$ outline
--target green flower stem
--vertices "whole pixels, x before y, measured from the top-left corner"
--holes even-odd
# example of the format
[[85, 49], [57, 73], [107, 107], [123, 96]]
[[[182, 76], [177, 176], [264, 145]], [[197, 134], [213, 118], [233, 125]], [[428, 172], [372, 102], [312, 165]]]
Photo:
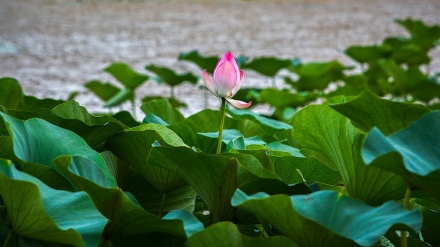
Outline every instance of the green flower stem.
[[[404, 207], [408, 210], [412, 209], [411, 208], [410, 203], [411, 194], [411, 190], [410, 187], [407, 187], [405, 195], [403, 202]], [[401, 247], [407, 247], [407, 232], [405, 231], [401, 231]]]
[[131, 103], [133, 116], [136, 120], [137, 119], [136, 112], [136, 106], [135, 99], [133, 99]]
[[218, 142], [216, 154], [220, 154], [221, 150], [222, 142], [223, 129], [224, 125], [225, 111], [226, 102], [225, 98], [221, 98], [222, 101], [220, 109], [220, 114], [219, 129]]

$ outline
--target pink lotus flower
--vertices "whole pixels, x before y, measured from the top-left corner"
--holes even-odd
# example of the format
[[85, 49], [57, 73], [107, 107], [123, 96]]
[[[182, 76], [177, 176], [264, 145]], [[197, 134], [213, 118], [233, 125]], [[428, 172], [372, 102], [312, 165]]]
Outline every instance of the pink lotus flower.
[[211, 92], [218, 97], [224, 98], [235, 107], [243, 109], [244, 108], [248, 108], [252, 102], [245, 103], [247, 102], [236, 100], [231, 99], [237, 92], [241, 87], [244, 75], [243, 71], [239, 69], [234, 57], [229, 50], [221, 59], [217, 64], [213, 74], [213, 81], [206, 71], [206, 70], [203, 71], [202, 76], [205, 85], [209, 90]]

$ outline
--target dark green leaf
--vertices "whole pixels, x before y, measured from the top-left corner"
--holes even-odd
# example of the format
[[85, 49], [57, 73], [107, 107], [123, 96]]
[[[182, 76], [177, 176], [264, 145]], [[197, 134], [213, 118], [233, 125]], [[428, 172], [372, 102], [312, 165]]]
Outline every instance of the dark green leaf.
[[242, 69], [250, 69], [255, 71], [263, 75], [270, 77], [274, 77], [281, 69], [285, 68], [291, 64], [291, 61], [287, 59], [279, 59], [275, 57], [259, 57], [261, 58], [256, 58], [251, 61], [246, 63], [241, 66]]
[[160, 118], [170, 125], [171, 125], [180, 121], [184, 119], [184, 117], [179, 111], [175, 109], [167, 99], [157, 99], [142, 104], [141, 108], [143, 112], [147, 115], [149, 114], [153, 114], [156, 116]]
[[289, 107], [287, 106], [294, 107], [303, 106], [310, 102], [310, 101], [315, 100], [317, 96], [309, 92], [302, 92], [296, 93], [286, 90], [280, 90], [273, 88], [264, 88], [260, 93], [260, 100], [273, 106], [279, 108]]
[[233, 223], [229, 222], [221, 222], [210, 226], [204, 230], [195, 234], [186, 241], [185, 246], [192, 247], [196, 247], [198, 246], [203, 247], [207, 246], [218, 247], [228, 247], [232, 246], [237, 247], [253, 246], [258, 247], [286, 246], [293, 247], [299, 246], [289, 239], [283, 236], [279, 236], [267, 238], [253, 238], [245, 235], [241, 233]]
[[117, 87], [110, 83], [105, 83], [97, 80], [93, 80], [86, 83], [85, 86], [87, 88], [104, 101], [108, 101], [109, 100], [114, 96], [121, 90]]
[[156, 147], [151, 150], [150, 159], [157, 165], [175, 172], [184, 178], [198, 193], [209, 208], [211, 213], [216, 220], [233, 220], [235, 212], [230, 203], [231, 198], [236, 188], [247, 183], [263, 178], [268, 178], [277, 179], [276, 175], [267, 171], [252, 155], [231, 155], [225, 156], [196, 153], [192, 149], [184, 147], [176, 147], [172, 148], [160, 147]]
[[109, 73], [121, 83], [125, 88], [134, 90], [136, 88], [142, 84], [147, 80], [150, 78], [147, 75], [141, 74], [135, 71], [128, 65], [124, 63], [117, 62], [112, 64], [103, 70]]
[[388, 135], [406, 127], [430, 111], [426, 106], [419, 104], [413, 104], [393, 101], [382, 99], [369, 91], [365, 91], [359, 96], [345, 103], [331, 105], [331, 107], [350, 119], [353, 125], [364, 131], [368, 131], [375, 127], [379, 128], [384, 133]]
[[150, 160], [150, 153], [154, 145], [167, 146], [186, 146], [180, 138], [172, 131], [164, 126], [156, 124], [146, 124], [134, 128], [128, 129], [124, 132], [120, 133], [109, 138], [105, 146], [120, 158], [128, 162], [128, 164], [132, 166], [145, 178], [160, 191], [163, 193], [167, 193], [180, 188], [186, 185], [185, 181], [177, 174], [154, 165]]
[[19, 83], [16, 79], [12, 78], [0, 78], [0, 105], [1, 105], [8, 109], [18, 109], [24, 104], [23, 99], [24, 95], [21, 87]]
[[370, 63], [375, 62], [380, 59], [382, 58], [386, 58], [390, 56], [392, 52], [388, 47], [384, 46], [373, 45], [371, 46], [351, 46], [347, 49], [345, 50], [345, 54], [347, 55], [356, 61], [360, 63]]
[[197, 50], [192, 50], [194, 51], [187, 52], [183, 52], [179, 54], [179, 60], [183, 60], [192, 62], [196, 64], [200, 69], [205, 70], [212, 72], [214, 71], [216, 65], [220, 58], [217, 56], [201, 56]]
[[343, 72], [345, 68], [340, 62], [336, 61], [331, 61], [329, 62], [313, 62], [297, 66], [293, 66], [289, 67], [289, 70], [297, 74], [299, 78], [293, 86], [299, 91], [323, 90], [329, 85], [329, 83], [345, 79]]
[[422, 48], [427, 51], [435, 47], [436, 43], [440, 38], [440, 26], [436, 25], [428, 26], [419, 20], [405, 19], [407, 20], [396, 20], [396, 22], [405, 28], [411, 35], [411, 40]]
[[198, 80], [198, 78], [191, 73], [190, 72], [181, 74], [177, 74], [176, 72], [171, 69], [164, 67], [160, 67], [152, 64], [145, 67], [145, 69], [150, 71], [156, 74], [158, 76], [154, 78], [157, 82], [166, 84], [173, 87], [183, 83], [184, 82], [188, 82], [192, 84], [196, 84]]
[[343, 183], [347, 190], [350, 196], [357, 198], [373, 205], [378, 205], [390, 199], [400, 199], [404, 197], [406, 186], [402, 178], [396, 174], [376, 167], [366, 166], [361, 156], [361, 149], [365, 137], [363, 133], [352, 125], [349, 120], [326, 105], [310, 105], [299, 111], [292, 119], [291, 123], [293, 127], [293, 135], [303, 147], [302, 152], [308, 156], [313, 156], [318, 158], [322, 162], [334, 169], [338, 170], [341, 176]]
[[290, 184], [300, 183], [305, 182], [309, 184], [313, 182], [319, 182], [323, 183], [336, 185], [341, 182], [341, 177], [338, 172], [330, 168], [315, 158], [311, 157], [307, 158], [303, 158], [290, 156], [276, 157], [278, 156], [268, 156], [274, 166], [275, 172], [285, 183]]

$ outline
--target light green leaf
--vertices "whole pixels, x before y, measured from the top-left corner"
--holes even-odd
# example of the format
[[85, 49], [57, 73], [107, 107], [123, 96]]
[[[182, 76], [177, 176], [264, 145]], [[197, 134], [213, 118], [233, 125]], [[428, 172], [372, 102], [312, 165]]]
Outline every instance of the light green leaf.
[[418, 232], [421, 228], [422, 220], [419, 210], [408, 211], [399, 203], [391, 200], [378, 207], [374, 207], [352, 198], [341, 195], [334, 191], [319, 191], [311, 194], [290, 196], [284, 195], [276, 195], [270, 196], [264, 193], [259, 193], [249, 196], [237, 189], [232, 200], [233, 206], [249, 211], [268, 221], [281, 233], [302, 246], [353, 246], [355, 243], [362, 246], [372, 246], [391, 228]]
[[[217, 141], [212, 138], [203, 137], [197, 133], [210, 132], [217, 132], [219, 125], [219, 111], [207, 110], [203, 110], [173, 125], [168, 127], [180, 136], [187, 145], [194, 146], [207, 153], [215, 153], [217, 146]], [[224, 124], [224, 129], [235, 129], [241, 132], [245, 136], [255, 136], [265, 132], [256, 122], [246, 119], [240, 120], [232, 119], [226, 116]]]
[[292, 119], [291, 123], [293, 127], [293, 135], [303, 147], [302, 152], [308, 156], [313, 156], [318, 158], [319, 160], [340, 173], [343, 183], [347, 190], [350, 196], [357, 198], [373, 205], [378, 205], [390, 199], [403, 199], [406, 186], [401, 177], [393, 173], [376, 167], [366, 166], [363, 161], [361, 155], [361, 149], [365, 137], [363, 133], [352, 125], [349, 120], [326, 105], [310, 105], [299, 111]]
[[416, 187], [421, 187], [440, 200], [440, 184], [437, 179], [440, 173], [440, 165], [438, 161], [440, 158], [440, 142], [438, 137], [440, 134], [440, 111], [435, 111], [425, 115], [420, 119], [408, 127], [388, 136], [384, 135], [376, 128], [369, 132], [364, 144], [362, 151], [363, 158], [367, 164], [389, 170], [402, 176], [407, 182]]
[[10, 136], [12, 136], [14, 153], [16, 157], [25, 162], [29, 162], [41, 164], [53, 168], [52, 160], [61, 155], [70, 155], [79, 157], [72, 160], [72, 169], [79, 174], [90, 179], [95, 182], [105, 187], [116, 187], [115, 181], [108, 169], [102, 157], [97, 152], [90, 148], [84, 140], [71, 131], [61, 128], [41, 119], [34, 118], [24, 121], [14, 118], [6, 114], [0, 112], [0, 115], [6, 123]]
[[[176, 236], [186, 238], [186, 232], [184, 227], [184, 223], [194, 224], [195, 219], [182, 221], [181, 219], [162, 219], [158, 216], [144, 210], [137, 205], [119, 188], [104, 188], [87, 179], [70, 172], [69, 164], [72, 157], [68, 156], [61, 156], [54, 161], [59, 170], [67, 177], [78, 187], [88, 193], [92, 199], [96, 207], [103, 215], [109, 219], [108, 223], [103, 234], [104, 237], [110, 241], [115, 238], [126, 236], [134, 236], [147, 233], [158, 232], [167, 233]], [[196, 230], [189, 227], [189, 234]]]
[[291, 126], [283, 122], [272, 119], [267, 118], [248, 110], [233, 110], [228, 108], [227, 111], [230, 114], [236, 119], [249, 119], [259, 124], [264, 131], [269, 135], [273, 135], [278, 131], [289, 131], [293, 128]]
[[[223, 130], [222, 141], [223, 143], [228, 144], [229, 142], [237, 140], [239, 138], [243, 138], [244, 143], [246, 146], [249, 145], [263, 145], [267, 143], [257, 136], [247, 137], [243, 137], [243, 135], [240, 131], [233, 129], [225, 129]], [[200, 135], [215, 139], [218, 139], [218, 134], [219, 136], [218, 130], [217, 132], [197, 133]]]
[[0, 192], [7, 211], [7, 216], [10, 222], [13, 233], [19, 235], [34, 239], [56, 243], [68, 244], [78, 246], [97, 246], [100, 241], [102, 232], [108, 220], [98, 212], [89, 196], [84, 192], [70, 192], [52, 189], [37, 179], [25, 173], [18, 171], [13, 164], [5, 160], [0, 160]]

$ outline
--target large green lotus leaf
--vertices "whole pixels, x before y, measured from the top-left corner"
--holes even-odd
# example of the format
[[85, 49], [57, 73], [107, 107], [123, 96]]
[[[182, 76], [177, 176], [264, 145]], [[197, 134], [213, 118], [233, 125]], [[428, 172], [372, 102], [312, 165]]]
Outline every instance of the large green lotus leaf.
[[248, 110], [233, 110], [228, 108], [227, 111], [230, 114], [236, 119], [248, 119], [253, 121], [259, 124], [264, 131], [269, 135], [273, 135], [277, 132], [282, 131], [289, 131], [293, 128], [291, 126], [283, 122], [268, 118], [260, 115]]
[[32, 118], [41, 118], [57, 126], [73, 131], [84, 139], [90, 147], [96, 150], [102, 150], [104, 141], [110, 136], [128, 127], [127, 126], [113, 117], [105, 115], [101, 116], [94, 116], [89, 114], [85, 108], [79, 105], [76, 101], [71, 100], [57, 105], [52, 110], [46, 109], [41, 109], [30, 112], [9, 110], [6, 113], [11, 116], [24, 120]]
[[52, 189], [37, 179], [27, 174], [17, 170], [13, 164], [5, 160], [0, 160], [0, 192], [7, 211], [7, 216], [10, 223], [13, 234], [24, 236], [28, 238], [50, 242], [68, 244], [78, 246], [97, 246], [100, 241], [102, 233], [107, 222], [107, 220], [95, 207], [90, 197], [84, 192], [70, 192]]
[[85, 86], [87, 88], [100, 98], [101, 100], [106, 101], [110, 100], [113, 96], [117, 94], [120, 90], [119, 88], [110, 83], [105, 83], [98, 80], [93, 80], [86, 83]]
[[414, 104], [401, 102], [397, 102], [383, 99], [368, 91], [365, 92], [353, 99], [345, 103], [331, 105], [331, 107], [350, 119], [353, 125], [364, 131], [368, 132], [374, 127], [378, 128], [387, 135], [397, 131], [406, 127], [430, 111], [426, 106], [419, 104]]
[[194, 51], [180, 53], [178, 59], [181, 60], [188, 61], [192, 62], [197, 65], [200, 69], [209, 71], [213, 72], [216, 66], [216, 65], [220, 58], [217, 56], [201, 56], [197, 50], [192, 50]]
[[111, 136], [127, 128], [127, 126], [113, 117], [105, 115], [101, 116], [94, 116], [88, 113], [86, 109], [74, 101], [67, 101], [67, 102], [59, 105], [51, 110], [54, 114], [62, 119], [57, 123], [51, 122], [59, 126], [72, 131], [81, 136], [88, 144], [90, 146], [96, 150], [102, 150], [104, 142]]
[[253, 70], [263, 75], [270, 77], [274, 77], [280, 70], [285, 68], [289, 66], [291, 63], [291, 61], [287, 59], [281, 59], [274, 57], [258, 57], [260, 58], [256, 58], [251, 61], [246, 63], [241, 66], [242, 69], [248, 69]]
[[173, 87], [183, 83], [184, 82], [188, 82], [192, 84], [196, 84], [198, 80], [198, 78], [191, 73], [190, 72], [181, 74], [178, 74], [173, 70], [166, 67], [162, 67], [152, 64], [146, 66], [145, 69], [154, 73], [158, 76], [154, 78], [158, 83], [164, 83], [168, 85]]
[[161, 210], [164, 212], [175, 210], [184, 209], [193, 212], [195, 205], [195, 199], [196, 195], [194, 189], [189, 185], [183, 187], [164, 194], [147, 181], [144, 177], [125, 162], [109, 151], [101, 153], [110, 169], [117, 182], [119, 188], [132, 194], [144, 209], [150, 212], [157, 213]]
[[313, 157], [309, 157], [305, 158], [289, 156], [283, 156], [281, 157], [268, 155], [269, 158], [273, 164], [275, 171], [274, 171], [285, 183], [290, 184], [300, 183], [304, 182], [308, 183], [319, 182], [334, 185], [338, 185], [341, 181], [341, 177], [339, 172], [329, 167], [321, 162], [317, 159]]
[[108, 72], [110, 74], [116, 79], [126, 88], [130, 89], [134, 89], [141, 85], [142, 84], [147, 80], [150, 78], [147, 75], [141, 74], [135, 71], [128, 65], [124, 63], [119, 62], [115, 62], [109, 66], [104, 69], [104, 71]]
[[273, 88], [264, 88], [260, 93], [260, 100], [273, 106], [279, 108], [289, 107], [287, 106], [294, 107], [303, 106], [311, 101], [316, 99], [317, 97], [316, 95], [309, 92], [305, 92], [295, 93], [288, 90], [281, 90]]
[[250, 237], [245, 235], [239, 231], [236, 225], [230, 222], [220, 222], [212, 225], [200, 232], [196, 233], [187, 240], [184, 246], [192, 247], [196, 247], [198, 246], [203, 247], [207, 246], [218, 247], [228, 247], [232, 246], [239, 247], [253, 246], [258, 247], [287, 246], [294, 247], [299, 246], [292, 241], [288, 238], [283, 236], [278, 236], [266, 238], [256, 238]]
[[[207, 110], [203, 110], [169, 127], [172, 130], [180, 136], [187, 145], [196, 147], [207, 153], [215, 153], [217, 146], [217, 140], [210, 138], [203, 138], [197, 133], [210, 132], [217, 132], [219, 125], [219, 111]], [[260, 126], [256, 122], [246, 119], [238, 120], [227, 117], [226, 116], [224, 124], [224, 129], [235, 129], [241, 132], [245, 136], [254, 136], [259, 135], [264, 132]]]
[[128, 129], [124, 132], [115, 135], [109, 138], [105, 146], [120, 158], [128, 162], [128, 164], [132, 166], [153, 185], [161, 192], [166, 193], [180, 188], [186, 185], [185, 181], [177, 174], [171, 171], [166, 170], [160, 167], [155, 166], [150, 160], [150, 153], [154, 146], [187, 146], [176, 133], [164, 126], [157, 124], [145, 124], [134, 128]]
[[291, 123], [293, 127], [293, 135], [301, 145], [306, 156], [314, 156], [330, 167], [339, 171], [344, 185], [350, 196], [357, 198], [373, 205], [377, 205], [391, 199], [400, 199], [404, 197], [406, 186], [402, 178], [396, 174], [380, 168], [365, 165], [361, 156], [361, 149], [365, 137], [363, 133], [352, 125], [349, 119], [340, 114], [327, 105], [311, 105], [302, 109], [292, 118]]
[[154, 115], [159, 117], [166, 122], [166, 123], [171, 125], [180, 121], [184, 119], [184, 116], [177, 110], [172, 106], [168, 99], [158, 99], [143, 103], [141, 107], [142, 111], [148, 116], [148, 114], [154, 114]]
[[60, 174], [50, 167], [34, 163], [26, 162], [25, 165], [18, 165], [21, 163], [20, 159], [16, 158], [14, 153], [13, 146], [12, 137], [8, 136], [0, 136], [0, 158], [11, 160], [22, 171], [29, 174], [43, 182], [50, 187], [59, 190], [74, 191], [74, 189], [70, 183]]
[[236, 188], [252, 181], [262, 178], [268, 178], [277, 179], [276, 175], [266, 170], [258, 161], [258, 160], [250, 155], [233, 155], [231, 154], [227, 156], [198, 153], [187, 147], [156, 147], [151, 150], [150, 159], [157, 165], [175, 172], [181, 176], [192, 186], [205, 202], [214, 218], [218, 220], [232, 220], [234, 216], [234, 210], [230, 204], [230, 200]]
[[297, 74], [299, 78], [293, 86], [299, 91], [323, 90], [332, 82], [343, 80], [344, 76], [343, 72], [345, 68], [340, 62], [336, 61], [330, 61], [328, 62], [313, 62], [296, 66], [290, 66], [289, 70]]
[[97, 152], [90, 148], [82, 138], [70, 131], [54, 125], [42, 119], [34, 118], [25, 121], [14, 118], [6, 114], [0, 113], [7, 126], [10, 136], [12, 136], [14, 153], [17, 158], [25, 162], [37, 163], [53, 168], [52, 160], [61, 155], [69, 155], [78, 156], [78, 158], [73, 160], [72, 169], [82, 176], [86, 177], [99, 184], [105, 187], [114, 187], [116, 184], [103, 159]]
[[68, 156], [59, 156], [54, 162], [63, 173], [67, 177], [78, 187], [88, 193], [92, 199], [96, 207], [103, 215], [109, 219], [108, 223], [103, 234], [103, 237], [110, 240], [114, 237], [127, 236], [132, 236], [152, 232], [162, 232], [185, 238], [195, 232], [199, 230], [203, 229], [203, 225], [188, 212], [175, 212], [162, 218], [144, 210], [136, 204], [119, 188], [104, 188], [83, 177], [76, 175], [70, 171], [69, 164], [72, 157]]
[[391, 56], [392, 50], [385, 46], [373, 45], [371, 46], [351, 46], [347, 49], [345, 50], [345, 54], [347, 55], [356, 61], [360, 63], [372, 63], [382, 58], [385, 58]]
[[0, 105], [7, 109], [12, 109], [26, 111], [33, 111], [39, 109], [50, 109], [65, 101], [60, 100], [48, 99], [38, 99], [32, 96], [25, 96], [19, 83], [16, 79], [12, 78], [5, 77], [0, 79]]
[[373, 207], [356, 199], [341, 195], [331, 190], [315, 192], [311, 194], [290, 196], [284, 195], [276, 195], [270, 196], [265, 193], [259, 193], [249, 196], [237, 189], [232, 200], [232, 205], [251, 212], [268, 221], [280, 232], [302, 246], [352, 246], [356, 243], [361, 246], [372, 246], [391, 228], [398, 230], [409, 230], [417, 232], [421, 229], [422, 221], [421, 214], [417, 209], [410, 211], [406, 210], [399, 202], [389, 201], [378, 207]]
[[383, 134], [376, 128], [369, 132], [364, 144], [362, 152], [363, 158], [367, 164], [390, 170], [402, 176], [407, 182], [416, 187], [421, 187], [433, 195], [440, 201], [440, 185], [438, 178], [440, 171], [440, 165], [437, 160], [440, 160], [440, 151], [439, 153], [440, 142], [437, 137], [440, 133], [440, 111], [434, 111], [423, 116], [423, 117], [406, 128], [387, 136]]

